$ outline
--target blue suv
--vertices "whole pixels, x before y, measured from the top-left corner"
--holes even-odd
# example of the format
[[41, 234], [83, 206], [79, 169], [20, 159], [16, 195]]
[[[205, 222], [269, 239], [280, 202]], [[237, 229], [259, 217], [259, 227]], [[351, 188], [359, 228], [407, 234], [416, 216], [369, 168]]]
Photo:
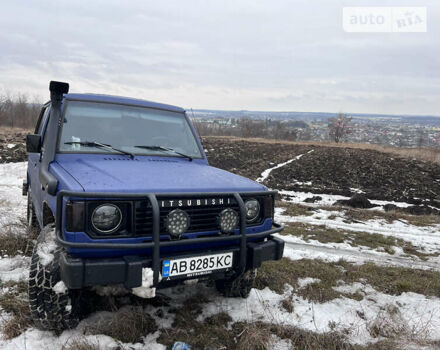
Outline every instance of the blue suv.
[[263, 261], [282, 259], [284, 242], [271, 235], [284, 229], [273, 220], [275, 192], [256, 182], [210, 166], [194, 127], [183, 109], [173, 106], [136, 99], [92, 94], [68, 94], [69, 84], [60, 82], [51, 82], [49, 87], [51, 98], [42, 108], [34, 133], [27, 136], [28, 164], [27, 178], [23, 186], [23, 194], [28, 196], [28, 225], [39, 234], [33, 253], [29, 281], [29, 298], [32, 318], [39, 328], [58, 331], [76, 326], [80, 320], [88, 289], [103, 286], [116, 286], [141, 297], [152, 297], [156, 288], [168, 287], [189, 279], [212, 280], [221, 294], [232, 297], [248, 297], [257, 271]]

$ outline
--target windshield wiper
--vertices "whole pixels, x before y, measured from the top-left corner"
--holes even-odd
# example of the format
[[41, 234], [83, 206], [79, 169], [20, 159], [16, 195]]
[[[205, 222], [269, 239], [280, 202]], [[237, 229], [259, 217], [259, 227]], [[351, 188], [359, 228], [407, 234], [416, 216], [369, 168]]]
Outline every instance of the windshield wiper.
[[155, 150], [171, 152], [180, 156], [186, 158], [190, 161], [194, 160], [193, 159], [192, 157], [183, 153], [177, 151], [171, 148], [169, 148], [161, 146], [151, 145], [152, 146], [146, 145], [136, 145], [138, 146], [133, 146], [135, 147], [150, 150]]
[[122, 154], [129, 155], [131, 159], [135, 159], [135, 155], [133, 153], [112, 147], [111, 145], [105, 144], [100, 143], [95, 141], [72, 141], [68, 142], [64, 142], [64, 144], [76, 144], [87, 147], [94, 147], [112, 149], [110, 150], [116, 151]]

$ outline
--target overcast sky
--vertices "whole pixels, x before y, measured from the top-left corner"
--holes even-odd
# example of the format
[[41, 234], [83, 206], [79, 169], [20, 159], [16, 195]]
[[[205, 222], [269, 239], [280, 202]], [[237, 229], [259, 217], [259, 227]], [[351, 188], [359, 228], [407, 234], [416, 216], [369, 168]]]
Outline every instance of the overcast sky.
[[[46, 1], [2, 0], [0, 16], [0, 93], [28, 93], [46, 101], [48, 97], [48, 81], [53, 80], [69, 81], [72, 92], [93, 92], [137, 97], [192, 108], [300, 111], [387, 113], [440, 115], [440, 1], [378, 1], [290, 0], [282, 1], [236, 0], [120, 1], [104, 0]], [[342, 27], [342, 6], [375, 6], [427, 6], [428, 33], [345, 33]]]

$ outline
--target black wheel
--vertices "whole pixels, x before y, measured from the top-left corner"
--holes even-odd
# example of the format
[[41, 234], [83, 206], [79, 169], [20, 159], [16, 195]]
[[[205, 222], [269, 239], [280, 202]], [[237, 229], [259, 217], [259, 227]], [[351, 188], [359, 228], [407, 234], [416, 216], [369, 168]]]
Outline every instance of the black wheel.
[[32, 202], [32, 198], [30, 189], [28, 190], [27, 199], [27, 218], [28, 228], [32, 230], [36, 230], [39, 229], [39, 225], [37, 220]]
[[68, 290], [60, 278], [59, 261], [61, 249], [55, 242], [55, 230], [53, 225], [47, 225], [41, 232], [38, 238], [33, 252], [29, 277], [29, 301], [31, 317], [37, 327], [44, 330], [61, 331], [66, 329], [75, 327], [79, 322], [80, 318], [80, 302], [81, 292], [76, 290]]
[[218, 280], [215, 281], [216, 287], [219, 292], [226, 297], [238, 297], [247, 298], [250, 292], [253, 287], [257, 272], [258, 270], [254, 269], [250, 270], [239, 276], [228, 279]]

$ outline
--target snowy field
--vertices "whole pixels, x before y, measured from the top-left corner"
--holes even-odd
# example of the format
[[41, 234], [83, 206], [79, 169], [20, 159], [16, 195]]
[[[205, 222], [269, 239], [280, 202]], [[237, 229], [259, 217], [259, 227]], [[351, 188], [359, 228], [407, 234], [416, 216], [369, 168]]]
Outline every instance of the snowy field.
[[[296, 286], [285, 284], [284, 289], [276, 291], [267, 286], [262, 289], [253, 289], [248, 299], [222, 298], [213, 287], [202, 284], [189, 284], [160, 291], [160, 295], [170, 301], [168, 305], [146, 304], [142, 306], [145, 313], [152, 316], [157, 325], [157, 330], [144, 336], [141, 342], [125, 343], [104, 334], [90, 334], [89, 330], [94, 324], [111, 320], [114, 314], [132, 306], [129, 302], [118, 311], [97, 311], [81, 322], [76, 329], [65, 331], [59, 335], [30, 327], [14, 339], [0, 339], [0, 349], [74, 349], [73, 344], [79, 340], [94, 344], [94, 349], [166, 349], [158, 340], [163, 329], [172, 329], [178, 315], [175, 310], [183, 306], [187, 299], [197, 295], [207, 296], [200, 300], [200, 312], [195, 316], [197, 322], [203, 323], [211, 316], [224, 312], [230, 316], [230, 324], [243, 321], [249, 323], [262, 322], [279, 326], [291, 326], [319, 334], [329, 332], [340, 332], [353, 344], [366, 345], [398, 336], [400, 341], [412, 348], [435, 349], [435, 341], [440, 341], [440, 299], [438, 295], [426, 295], [422, 293], [404, 292], [397, 295], [385, 293], [363, 280], [351, 283], [340, 280], [332, 289], [341, 295], [328, 301], [320, 302], [304, 297], [303, 291], [320, 283], [319, 278], [305, 277], [296, 281]], [[342, 212], [338, 210], [324, 210], [316, 207], [328, 205], [343, 197], [320, 195], [323, 200], [308, 205], [314, 210], [311, 215], [288, 216], [285, 208], [276, 209], [276, 220], [288, 225], [303, 224], [325, 227], [340, 230], [371, 233], [394, 237], [410, 242], [425, 252], [433, 255], [424, 260], [406, 254], [396, 245], [394, 254], [361, 246], [352, 246], [349, 241], [323, 243], [316, 240], [306, 240], [296, 235], [278, 235], [286, 241], [285, 256], [288, 264], [305, 259], [330, 263], [342, 260], [360, 265], [370, 261], [379, 265], [438, 271], [440, 263], [438, 253], [440, 249], [440, 225], [416, 226], [407, 222], [396, 221], [391, 223], [377, 219], [363, 222], [347, 223]], [[19, 225], [26, 215], [26, 200], [21, 194], [21, 187], [26, 169], [26, 163], [0, 164], [0, 226], [11, 227], [17, 235], [26, 235], [25, 230]], [[14, 256], [4, 256], [0, 258], [0, 278], [2, 283], [0, 297], [13, 288], [7, 282], [27, 281], [30, 261], [29, 257], [18, 254]], [[270, 349], [293, 349], [292, 341], [271, 335], [266, 345]], [[304, 205], [303, 200], [312, 195], [301, 193], [289, 193], [292, 203]], [[4, 325], [13, 316], [4, 310], [0, 310], [0, 323]], [[261, 174], [260, 182], [269, 176], [271, 168]], [[289, 299], [292, 306], [289, 310], [283, 304]], [[353, 294], [359, 295], [356, 299], [344, 296]], [[407, 203], [393, 203], [404, 208]]]

